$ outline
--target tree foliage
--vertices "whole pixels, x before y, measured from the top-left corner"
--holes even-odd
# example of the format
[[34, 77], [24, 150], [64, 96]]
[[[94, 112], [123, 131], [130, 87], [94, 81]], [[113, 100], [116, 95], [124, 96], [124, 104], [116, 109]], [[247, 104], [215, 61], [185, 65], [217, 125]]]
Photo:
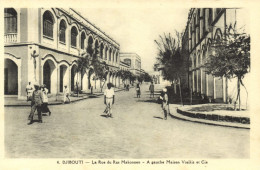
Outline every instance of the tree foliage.
[[137, 78], [139, 82], [143, 82], [143, 81], [147, 82], [151, 82], [152, 81], [152, 77], [146, 72], [142, 73], [139, 77], [138, 75], [138, 78]]
[[179, 85], [181, 102], [182, 102], [182, 96], [181, 89], [182, 83], [181, 79], [186, 73], [187, 75], [188, 67], [187, 54], [183, 53], [183, 51], [181, 47], [181, 42], [182, 34], [181, 34], [176, 31], [175, 38], [169, 33], [168, 35], [164, 34], [164, 36], [159, 36], [160, 40], [155, 40], [156, 45], [157, 43], [158, 51], [158, 57], [156, 58], [156, 62], [154, 65], [154, 69], [157, 70], [161, 70], [163, 75], [164, 79], [169, 80], [172, 84], [177, 81]]
[[164, 36], [158, 36], [160, 37], [159, 41], [155, 40], [156, 45], [157, 43], [158, 51], [158, 57], [156, 58], [156, 62], [154, 65], [154, 69], [157, 70], [161, 70], [163, 75], [164, 79], [168, 80], [173, 83], [175, 81], [179, 81], [182, 75], [186, 73], [188, 67], [187, 63], [186, 58], [182, 53], [181, 44], [181, 40], [182, 34], [176, 32], [176, 38], [175, 38], [169, 33], [168, 35], [164, 34]]
[[236, 28], [236, 24], [227, 26], [226, 27], [226, 34], [222, 37], [217, 38], [212, 44], [209, 50], [211, 54], [206, 60], [204, 67], [206, 68], [206, 72], [213, 75], [217, 77], [225, 77], [229, 79], [234, 77], [238, 79], [237, 86], [237, 95], [236, 102], [239, 101], [239, 110], [240, 108], [240, 85], [244, 85], [242, 81], [244, 77], [250, 70], [250, 35], [242, 32]]

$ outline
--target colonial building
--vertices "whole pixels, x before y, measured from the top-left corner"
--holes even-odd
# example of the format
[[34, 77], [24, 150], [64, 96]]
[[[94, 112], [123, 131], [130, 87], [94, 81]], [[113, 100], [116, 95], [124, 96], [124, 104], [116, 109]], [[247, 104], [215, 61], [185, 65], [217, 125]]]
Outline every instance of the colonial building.
[[[92, 83], [88, 81], [88, 72], [81, 74], [77, 71], [77, 61], [81, 53], [85, 51], [87, 47], [98, 49], [100, 60], [105, 61], [109, 66], [111, 74], [108, 74], [108, 80], [116, 84], [120, 84], [120, 80], [113, 72], [119, 69], [120, 61], [119, 57], [120, 45], [100, 29], [90, 22], [79, 13], [73, 9], [53, 8], [6, 8], [4, 11], [4, 52], [5, 70], [4, 74], [5, 92], [6, 95], [11, 94], [17, 95], [19, 99], [25, 98], [26, 94], [25, 89], [28, 82], [46, 84], [51, 94], [58, 94], [63, 92], [64, 85], [67, 85], [71, 91], [74, 90], [77, 83], [83, 91], [87, 91]], [[101, 83], [95, 81], [95, 85]], [[91, 81], [94, 79], [90, 78]]]
[[246, 13], [244, 9], [237, 9], [215, 8], [193, 8], [189, 10], [188, 20], [182, 41], [182, 49], [188, 49], [189, 53], [189, 59], [190, 63], [189, 68], [189, 85], [192, 89], [193, 92], [197, 92], [212, 98], [220, 102], [226, 102], [228, 98], [234, 97], [234, 80], [228, 80], [224, 77], [221, 78], [206, 74], [204, 68], [200, 67], [205, 63], [205, 60], [209, 54], [209, 48], [212, 42], [213, 41], [222, 37], [225, 35], [225, 26], [236, 23], [237, 28], [243, 28], [247, 32], [246, 25]]
[[134, 75], [138, 76], [142, 73], [141, 68], [141, 57], [135, 53], [120, 53], [120, 60], [126, 63], [130, 66], [130, 70]]
[[[129, 64], [130, 63], [126, 63], [122, 61], [120, 61], [120, 67], [119, 65], [120, 69], [121, 70], [130, 71], [130, 67], [131, 68]], [[123, 82], [121, 78], [120, 80], [120, 84], [124, 84], [122, 83], [129, 84], [130, 82], [130, 80], [128, 79]]]

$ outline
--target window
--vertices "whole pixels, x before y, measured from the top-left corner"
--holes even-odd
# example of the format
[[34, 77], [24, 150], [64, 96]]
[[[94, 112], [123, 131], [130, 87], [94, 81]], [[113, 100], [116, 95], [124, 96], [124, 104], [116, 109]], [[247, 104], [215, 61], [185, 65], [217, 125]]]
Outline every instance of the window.
[[63, 19], [60, 23], [60, 30], [59, 37], [59, 41], [65, 43], [66, 41], [66, 24], [64, 20]]
[[71, 30], [71, 46], [73, 47], [77, 47], [77, 38], [78, 32], [75, 26], [73, 26]]
[[208, 23], [210, 26], [213, 20], [212, 17], [213, 17], [212, 8], [209, 8], [208, 22]]
[[197, 23], [199, 26], [200, 22], [200, 9], [198, 9], [197, 12]]
[[206, 9], [204, 7], [203, 9], [203, 33], [205, 33], [206, 29], [205, 24], [206, 26], [205, 22], [207, 21], [205, 19], [206, 15], [205, 17], [206, 13]]
[[5, 34], [13, 33], [17, 33], [17, 12], [12, 8], [5, 8], [4, 11], [5, 13], [4, 17], [5, 21], [4, 19], [5, 29]]
[[103, 53], [104, 47], [103, 42], [100, 47], [100, 56], [101, 60], [103, 57]]
[[107, 60], [107, 54], [108, 50], [106, 46], [105, 53], [105, 60]]
[[110, 48], [109, 53], [109, 61], [111, 61], [111, 52], [112, 52]]
[[194, 37], [193, 35], [194, 39], [194, 42], [193, 43], [195, 48], [196, 42], [196, 25], [195, 27], [196, 23], [196, 17], [193, 18], [194, 32]]
[[54, 24], [52, 14], [48, 11], [46, 11], [43, 16], [43, 35], [48, 37], [53, 38], [53, 26]]
[[128, 64], [127, 65], [131, 66], [131, 59], [124, 59], [124, 62]]
[[112, 57], [113, 55], [112, 59], [113, 63], [115, 61], [114, 58], [115, 54], [116, 53], [112, 52]]
[[116, 63], [118, 61], [118, 57], [116, 53]]
[[84, 32], [82, 32], [81, 37], [81, 49], [84, 49], [85, 41], [86, 37]]

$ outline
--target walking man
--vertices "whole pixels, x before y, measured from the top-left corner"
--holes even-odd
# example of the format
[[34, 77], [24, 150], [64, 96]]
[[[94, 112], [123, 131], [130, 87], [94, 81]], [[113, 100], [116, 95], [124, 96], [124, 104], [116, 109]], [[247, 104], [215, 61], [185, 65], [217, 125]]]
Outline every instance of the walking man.
[[48, 88], [47, 90], [46, 85], [42, 85], [43, 100], [42, 109], [42, 113], [49, 113], [49, 117], [51, 115], [51, 111], [49, 110], [48, 103]]
[[106, 105], [107, 109], [107, 117], [111, 117], [112, 119], [112, 106], [114, 103], [115, 99], [114, 88], [113, 90], [112, 85], [113, 84], [109, 83], [107, 84], [107, 88], [104, 93], [104, 104]]
[[70, 104], [69, 92], [69, 88], [68, 90], [67, 85], [63, 86], [65, 87], [64, 92], [64, 98], [63, 102], [65, 102], [62, 104], [65, 104], [68, 98]]
[[31, 100], [33, 91], [33, 85], [32, 87], [31, 82], [28, 82], [28, 85], [26, 86], [27, 98], [27, 102]]
[[138, 83], [137, 82], [136, 89], [137, 98], [140, 98], [141, 92], [140, 88], [140, 84]]
[[150, 99], [153, 94], [153, 98], [154, 96], [154, 85], [152, 81], [149, 87], [150, 95]]
[[43, 95], [41, 89], [40, 91], [40, 87], [39, 84], [35, 84], [34, 86], [35, 90], [33, 91], [32, 98], [32, 102], [31, 106], [32, 104], [31, 111], [29, 117], [30, 122], [27, 124], [29, 125], [33, 123], [33, 118], [35, 110], [37, 110], [38, 114], [38, 119], [41, 124], [42, 122], [42, 118], [41, 109], [43, 101]]
[[167, 90], [165, 87], [163, 90], [162, 96], [160, 96], [160, 98], [162, 101], [162, 108], [164, 115], [164, 119], [167, 120], [167, 116], [168, 112], [167, 114], [168, 107], [168, 103], [169, 105], [168, 100]]

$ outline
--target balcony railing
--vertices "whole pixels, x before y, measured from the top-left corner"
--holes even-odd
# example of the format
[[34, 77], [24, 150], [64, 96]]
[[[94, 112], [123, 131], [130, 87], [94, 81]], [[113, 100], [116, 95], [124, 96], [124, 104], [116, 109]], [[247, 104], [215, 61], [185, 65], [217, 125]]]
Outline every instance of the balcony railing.
[[17, 42], [17, 33], [8, 33], [10, 34], [5, 34], [4, 37], [4, 42], [7, 43], [12, 43]]

